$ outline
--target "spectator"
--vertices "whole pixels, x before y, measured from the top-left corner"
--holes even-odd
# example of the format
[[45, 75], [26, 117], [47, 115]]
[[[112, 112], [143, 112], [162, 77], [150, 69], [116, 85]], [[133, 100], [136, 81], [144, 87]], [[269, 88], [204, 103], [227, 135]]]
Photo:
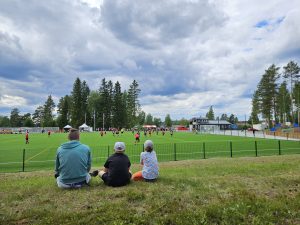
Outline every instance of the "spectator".
[[91, 157], [90, 148], [86, 145], [79, 143], [79, 130], [71, 128], [68, 135], [69, 142], [64, 143], [58, 148], [56, 156], [55, 175], [57, 182], [58, 187], [63, 188], [79, 188], [89, 183], [91, 178], [89, 171], [91, 167]]
[[[130, 184], [131, 175], [130, 168], [131, 164], [129, 159], [127, 155], [125, 153], [124, 155], [125, 147], [125, 143], [123, 142], [116, 142], [114, 146], [115, 153], [108, 158], [104, 165], [104, 169], [99, 172], [99, 175], [106, 185], [116, 187], [127, 185], [129, 182]], [[94, 171], [93, 176], [97, 175], [98, 171]]]
[[143, 165], [143, 167], [142, 171], [139, 171], [133, 174], [132, 179], [135, 181], [144, 180], [149, 182], [154, 181], [157, 179], [159, 173], [158, 170], [159, 170], [158, 163], [157, 159], [156, 154], [153, 147], [153, 143], [151, 140], [147, 140], [144, 144], [144, 152], [141, 153], [140, 160], [141, 165]]

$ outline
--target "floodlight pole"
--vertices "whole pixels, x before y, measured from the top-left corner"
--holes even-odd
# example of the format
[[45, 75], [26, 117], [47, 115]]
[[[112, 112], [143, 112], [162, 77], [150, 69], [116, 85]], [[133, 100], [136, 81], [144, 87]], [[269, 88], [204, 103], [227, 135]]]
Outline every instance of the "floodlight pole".
[[104, 120], [105, 122], [104, 116], [105, 116], [103, 112], [103, 132], [104, 130]]
[[245, 130], [245, 137], [246, 135], [247, 126], [246, 123], [246, 113], [245, 116], [245, 128], [244, 126]]
[[94, 111], [94, 132], [95, 130], [95, 109]]

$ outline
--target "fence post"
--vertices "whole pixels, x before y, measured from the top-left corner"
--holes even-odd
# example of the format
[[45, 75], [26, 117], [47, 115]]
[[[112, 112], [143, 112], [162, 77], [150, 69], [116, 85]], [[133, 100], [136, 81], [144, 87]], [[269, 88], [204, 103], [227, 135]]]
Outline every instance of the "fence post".
[[173, 146], [174, 154], [174, 161], [177, 161], [176, 148], [176, 144], [175, 142]]
[[230, 141], [230, 157], [232, 158], [233, 157], [232, 150], [232, 141]]
[[22, 171], [23, 173], [25, 170], [25, 149], [23, 149], [23, 158]]
[[206, 159], [205, 150], [205, 142], [203, 142], [203, 158]]
[[258, 156], [257, 143], [257, 141], [255, 141], [255, 152], [256, 158]]
[[281, 155], [281, 144], [279, 139], [278, 142], [279, 155]]

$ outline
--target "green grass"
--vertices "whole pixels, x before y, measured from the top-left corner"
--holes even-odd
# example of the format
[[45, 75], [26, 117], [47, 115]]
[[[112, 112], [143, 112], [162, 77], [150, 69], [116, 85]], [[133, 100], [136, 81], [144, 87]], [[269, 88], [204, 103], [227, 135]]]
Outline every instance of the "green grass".
[[[139, 162], [140, 153], [143, 148], [142, 144], [146, 139], [150, 139], [154, 141], [156, 153], [160, 162], [167, 161], [195, 159], [222, 157], [232, 157], [239, 157], [256, 156], [256, 147], [258, 156], [275, 155], [279, 155], [279, 141], [271, 139], [261, 139], [233, 136], [195, 134], [182, 132], [174, 133], [174, 138], [167, 132], [165, 136], [153, 134], [152, 137], [141, 135], [141, 144], [134, 145], [134, 138], [131, 132], [115, 137], [110, 132], [102, 138], [98, 133], [81, 133], [81, 142], [90, 146], [92, 153], [93, 161], [93, 165], [98, 166], [102, 165], [108, 156], [113, 153], [113, 146], [116, 141], [124, 141], [126, 144], [126, 154], [130, 157], [131, 163]], [[25, 149], [25, 170], [29, 171], [45, 169], [49, 169], [53, 170], [56, 151], [58, 147], [67, 140], [67, 134], [60, 134], [56, 133], [50, 137], [46, 134], [30, 134], [30, 144], [25, 145], [25, 134], [0, 135], [0, 172], [16, 172], [22, 170], [23, 149]], [[289, 154], [300, 153], [300, 141], [286, 141], [280, 140], [280, 154]]]
[[[160, 163], [160, 177], [156, 183], [134, 182], [125, 187], [117, 188], [106, 187], [99, 178], [93, 178], [91, 186], [77, 190], [60, 190], [56, 185], [52, 172], [48, 171], [17, 173], [0, 173], [0, 224], [137, 224], [276, 224], [300, 224], [300, 155], [284, 155], [279, 156], [232, 158], [216, 158], [204, 160], [190, 160]], [[132, 168], [133, 172], [140, 169], [140, 165], [134, 164]]]

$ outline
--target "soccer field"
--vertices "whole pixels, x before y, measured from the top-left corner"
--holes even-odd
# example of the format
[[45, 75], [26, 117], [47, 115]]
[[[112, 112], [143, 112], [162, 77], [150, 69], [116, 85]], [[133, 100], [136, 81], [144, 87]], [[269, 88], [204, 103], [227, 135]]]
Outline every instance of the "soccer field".
[[[195, 134], [187, 132], [174, 132], [173, 138], [168, 131], [164, 136], [161, 133], [144, 136], [141, 132], [141, 141], [138, 145], [134, 143], [135, 139], [133, 134], [129, 132], [115, 136], [109, 131], [102, 138], [98, 132], [92, 133], [81, 133], [80, 140], [81, 142], [90, 146], [93, 160], [92, 165], [94, 167], [102, 166], [107, 157], [113, 153], [113, 146], [116, 141], [123, 141], [126, 145], [126, 153], [129, 157], [132, 163], [138, 163], [140, 154], [143, 149], [143, 142], [149, 138], [154, 142], [154, 146], [159, 161], [167, 161], [191, 159], [199, 159], [217, 157], [235, 157], [272, 155], [287, 154], [295, 154], [300, 153], [300, 141], [295, 141], [277, 140], [230, 136], [203, 134]], [[32, 133], [29, 137], [29, 144], [25, 144], [25, 134], [0, 135], [0, 172], [17, 172], [23, 170], [23, 156], [24, 160], [25, 171], [39, 170], [44, 169], [54, 169], [55, 156], [57, 148], [63, 143], [67, 141], [67, 133], [52, 133], [50, 137], [46, 134], [38, 134]]]

